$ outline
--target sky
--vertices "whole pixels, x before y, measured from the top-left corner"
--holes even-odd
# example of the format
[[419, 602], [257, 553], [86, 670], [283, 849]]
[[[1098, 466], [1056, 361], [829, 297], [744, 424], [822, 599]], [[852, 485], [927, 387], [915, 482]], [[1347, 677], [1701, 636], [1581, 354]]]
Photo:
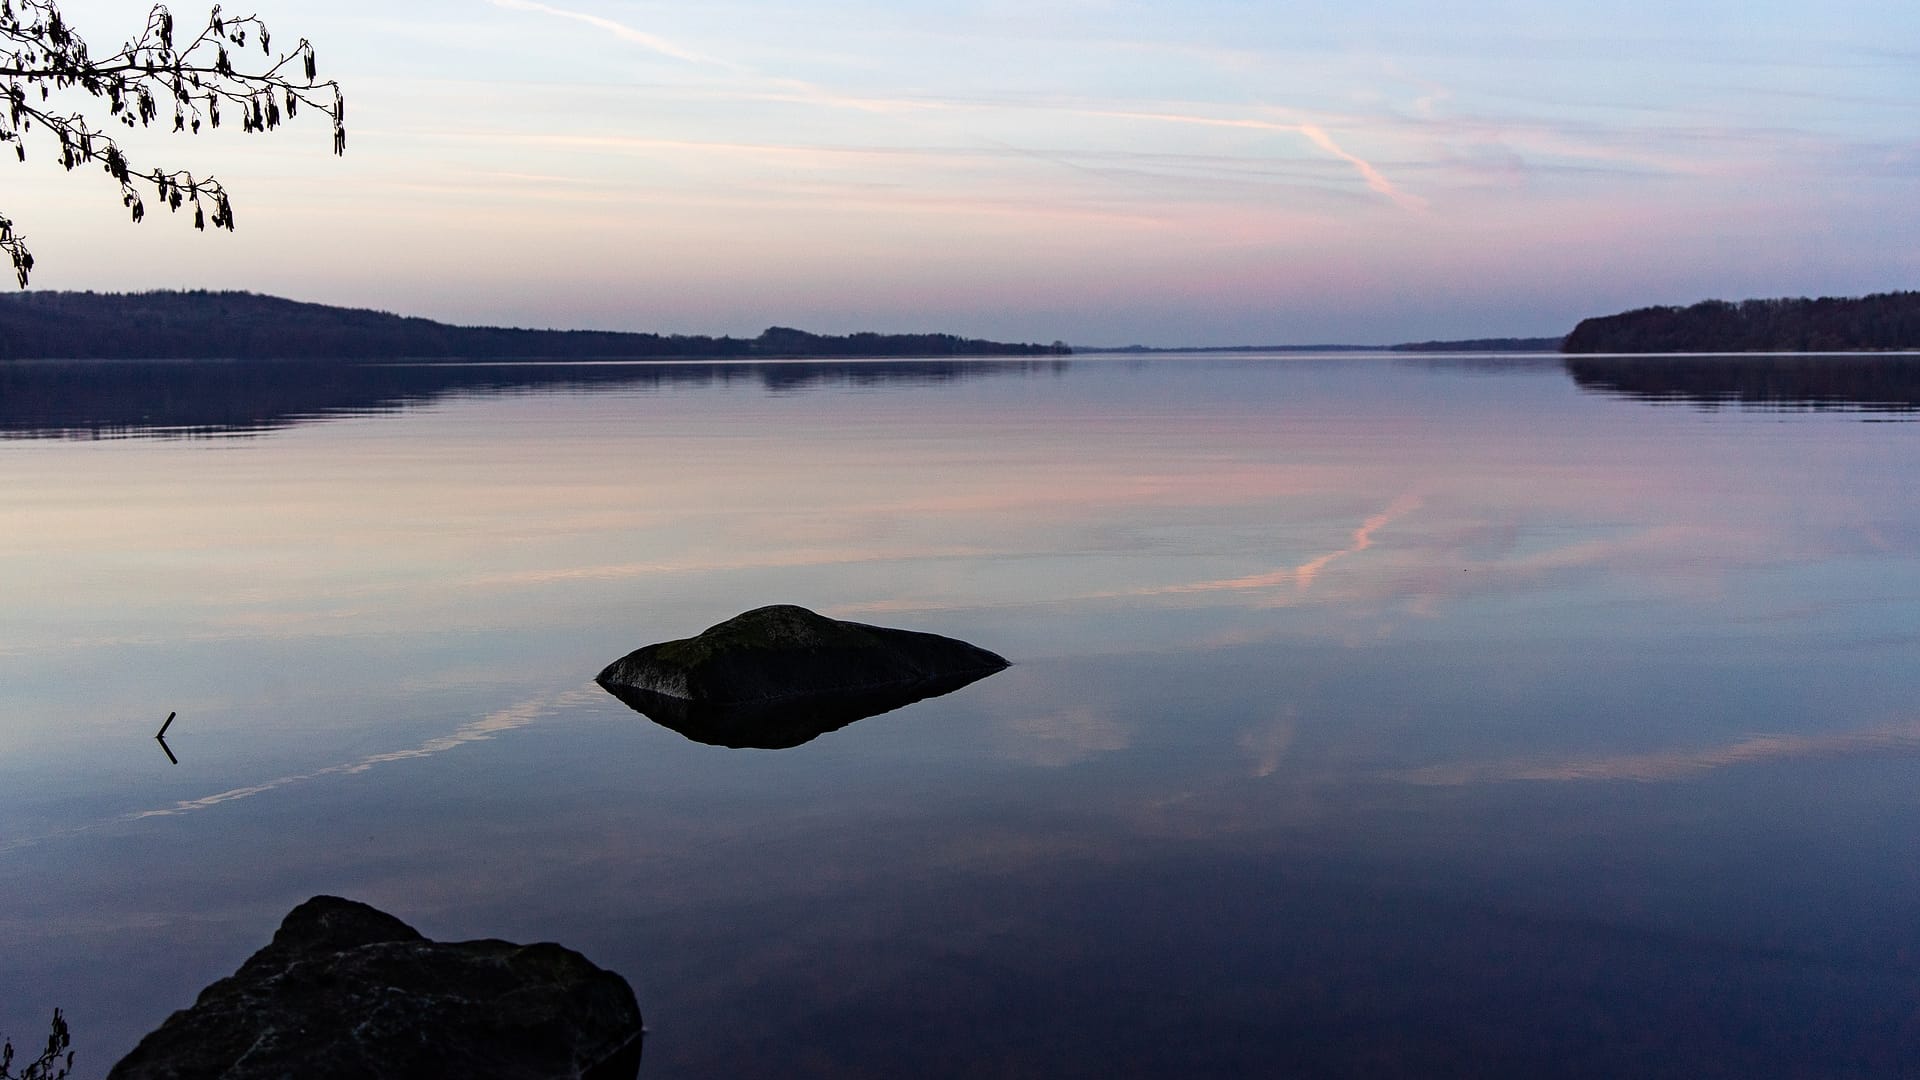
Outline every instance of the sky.
[[[348, 99], [348, 154], [333, 158], [325, 118], [312, 115], [268, 135], [149, 136], [129, 141], [136, 160], [219, 176], [235, 199], [237, 231], [205, 236], [163, 213], [131, 225], [105, 175], [62, 172], [43, 146], [8, 171], [0, 202], [34, 249], [40, 289], [236, 288], [467, 323], [750, 335], [777, 324], [823, 332], [927, 330], [1081, 345], [1379, 344], [1421, 339], [1564, 334], [1583, 316], [1716, 297], [1855, 294], [1920, 287], [1920, 7], [1891, 0], [1805, 4], [1624, 0], [1608, 3], [1177, 0], [784, 0], [407, 0], [262, 1], [276, 45], [307, 36]], [[144, 24], [145, 3], [69, 0], [60, 7], [100, 54]], [[203, 5], [175, 2], [176, 19], [198, 24]]]

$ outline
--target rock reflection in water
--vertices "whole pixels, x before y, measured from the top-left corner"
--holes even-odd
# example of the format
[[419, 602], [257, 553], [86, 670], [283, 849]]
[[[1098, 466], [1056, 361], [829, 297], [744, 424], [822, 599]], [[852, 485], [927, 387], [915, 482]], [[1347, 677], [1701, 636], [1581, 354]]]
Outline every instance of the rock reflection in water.
[[638, 688], [608, 686], [604, 688], [635, 711], [695, 742], [735, 749], [788, 749], [861, 720], [897, 710], [919, 701], [944, 695], [991, 675], [994, 671], [977, 671], [876, 690], [825, 695], [779, 701], [739, 704], [696, 703]]
[[647, 645], [611, 663], [595, 678], [598, 684], [649, 718], [696, 741], [735, 748], [781, 749], [796, 746], [853, 722], [952, 691], [1009, 666], [1005, 658], [966, 642], [930, 633], [835, 620], [796, 605], [777, 604], [749, 610], [691, 637]]

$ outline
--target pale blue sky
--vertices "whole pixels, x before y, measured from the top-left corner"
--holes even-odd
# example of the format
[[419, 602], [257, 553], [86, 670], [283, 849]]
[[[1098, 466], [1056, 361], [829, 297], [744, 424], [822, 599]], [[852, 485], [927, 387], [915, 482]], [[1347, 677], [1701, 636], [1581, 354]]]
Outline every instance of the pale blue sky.
[[[487, 0], [309, 5], [275, 1], [258, 6], [282, 42], [308, 35], [349, 94], [350, 153], [331, 159], [323, 122], [268, 136], [152, 140], [148, 158], [217, 172], [236, 196], [240, 231], [210, 238], [163, 218], [128, 226], [104, 178], [63, 176], [44, 158], [11, 168], [3, 205], [36, 247], [38, 288], [243, 288], [472, 322], [749, 334], [775, 322], [827, 331], [923, 329], [1090, 344], [1389, 342], [1421, 337], [1560, 333], [1585, 314], [1714, 296], [1850, 293], [1920, 286], [1920, 8], [1907, 3], [1770, 4], [1291, 3], [1042, 0], [939, 4]], [[146, 5], [114, 0], [62, 5], [99, 51], [138, 27]], [[206, 9], [182, 2], [175, 16], [197, 22]]]

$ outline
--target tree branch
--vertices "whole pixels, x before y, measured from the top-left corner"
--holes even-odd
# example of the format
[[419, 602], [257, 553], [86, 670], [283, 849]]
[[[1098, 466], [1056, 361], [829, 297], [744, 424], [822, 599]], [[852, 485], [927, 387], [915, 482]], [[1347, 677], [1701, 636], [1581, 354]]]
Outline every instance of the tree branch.
[[[228, 18], [214, 5], [204, 26], [182, 47], [175, 47], [173, 16], [164, 4], [155, 4], [140, 35], [103, 60], [92, 60], [86, 42], [67, 25], [54, 0], [0, 0], [0, 143], [13, 142], [17, 160], [25, 161], [29, 134], [56, 144], [61, 164], [70, 171], [88, 163], [99, 163], [121, 188], [122, 201], [135, 223], [145, 219], [144, 185], [173, 212], [192, 205], [196, 229], [204, 229], [210, 220], [202, 201], [212, 204], [211, 224], [232, 230], [234, 215], [224, 187], [215, 178], [196, 178], [189, 171], [132, 166], [115, 137], [98, 129], [82, 111], [64, 114], [44, 108], [56, 91], [80, 91], [104, 104], [106, 119], [130, 129], [150, 127], [162, 120], [163, 104], [171, 107], [172, 131], [196, 134], [221, 125], [223, 103], [239, 113], [243, 133], [267, 132], [296, 117], [302, 105], [331, 119], [334, 154], [345, 151], [344, 102], [337, 81], [319, 79], [313, 45], [302, 37], [291, 50], [274, 57], [266, 24], [256, 15]], [[21, 287], [25, 287], [35, 260], [10, 220], [0, 216], [0, 250], [9, 256]], [[253, 40], [273, 63], [261, 70], [248, 72], [233, 56]]]

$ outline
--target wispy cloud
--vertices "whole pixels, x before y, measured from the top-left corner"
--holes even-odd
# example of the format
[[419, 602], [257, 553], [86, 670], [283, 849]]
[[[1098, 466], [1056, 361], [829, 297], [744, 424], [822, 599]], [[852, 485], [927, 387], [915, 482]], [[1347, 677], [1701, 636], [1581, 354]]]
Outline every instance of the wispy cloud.
[[1374, 165], [1342, 148], [1321, 128], [1313, 124], [1300, 124], [1297, 129], [1317, 146], [1329, 153], [1352, 164], [1364, 179], [1368, 187], [1410, 210], [1425, 210], [1427, 206], [1426, 200], [1400, 192]]
[[1142, 111], [1082, 108], [1065, 110], [1082, 116], [1138, 120], [1195, 126], [1253, 130], [1300, 135], [1326, 153], [1352, 165], [1370, 189], [1412, 212], [1425, 212], [1429, 205], [1425, 199], [1402, 191], [1385, 176], [1374, 164], [1342, 147], [1320, 125], [1309, 122], [1287, 122], [1254, 117], [1233, 117], [1166, 111]]
[[1171, 111], [1138, 111], [1064, 106], [1050, 103], [972, 102], [935, 98], [848, 94], [805, 80], [762, 73], [744, 64], [696, 51], [616, 20], [528, 0], [490, 0], [496, 7], [546, 15], [590, 26], [655, 53], [692, 64], [722, 69], [749, 80], [748, 95], [768, 100], [794, 102], [862, 112], [1039, 110], [1092, 118], [1122, 119], [1170, 124], [1255, 130], [1298, 135], [1322, 152], [1352, 166], [1368, 188], [1408, 211], [1423, 212], [1428, 208], [1427, 200], [1400, 190], [1374, 163], [1341, 146], [1319, 123], [1278, 121], [1255, 117], [1227, 117]]
[[637, 45], [654, 53], [691, 64], [715, 68], [746, 78], [760, 85], [751, 95], [763, 99], [802, 102], [867, 112], [887, 112], [944, 108], [941, 102], [895, 98], [879, 98], [839, 93], [804, 80], [764, 74], [747, 65], [687, 48], [670, 40], [612, 19], [528, 0], [490, 0], [497, 7], [540, 14], [576, 22], [602, 30], [622, 41]]
[[738, 70], [736, 66], [718, 58], [711, 57], [683, 47], [674, 42], [614, 20], [592, 14], [559, 8], [532, 0], [490, 0], [495, 7], [540, 14], [577, 22], [603, 30], [623, 41], [638, 45], [657, 54], [689, 63], [714, 66]]

